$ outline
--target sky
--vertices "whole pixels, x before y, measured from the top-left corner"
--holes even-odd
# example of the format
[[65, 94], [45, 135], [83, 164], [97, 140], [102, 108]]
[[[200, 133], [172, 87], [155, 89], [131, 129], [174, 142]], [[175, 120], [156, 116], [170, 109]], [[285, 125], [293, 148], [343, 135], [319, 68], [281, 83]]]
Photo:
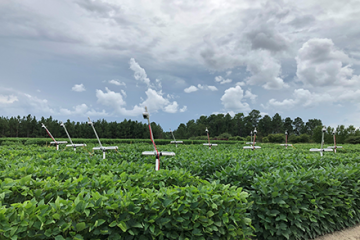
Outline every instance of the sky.
[[321, 119], [325, 125], [334, 127], [340, 125], [360, 127], [360, 1], [305, 0], [301, 1], [202, 0], [36, 0], [0, 0], [0, 117], [22, 116], [52, 117], [60, 121], [86, 122], [88, 115], [92, 120], [103, 119], [120, 122], [127, 119], [145, 122], [141, 117], [146, 105], [150, 113], [150, 120], [160, 124], [165, 132], [202, 115], [248, 113], [254, 109], [259, 110], [263, 116], [267, 114], [271, 117], [277, 112], [284, 118]]

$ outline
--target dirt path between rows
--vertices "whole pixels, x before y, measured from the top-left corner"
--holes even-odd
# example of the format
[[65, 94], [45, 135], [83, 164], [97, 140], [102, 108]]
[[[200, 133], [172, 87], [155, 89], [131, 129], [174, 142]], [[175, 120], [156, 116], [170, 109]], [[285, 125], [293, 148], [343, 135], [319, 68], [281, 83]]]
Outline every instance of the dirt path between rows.
[[360, 240], [360, 224], [356, 225], [356, 226], [345, 229], [341, 231], [333, 232], [335, 233], [325, 235], [314, 239], [315, 240]]

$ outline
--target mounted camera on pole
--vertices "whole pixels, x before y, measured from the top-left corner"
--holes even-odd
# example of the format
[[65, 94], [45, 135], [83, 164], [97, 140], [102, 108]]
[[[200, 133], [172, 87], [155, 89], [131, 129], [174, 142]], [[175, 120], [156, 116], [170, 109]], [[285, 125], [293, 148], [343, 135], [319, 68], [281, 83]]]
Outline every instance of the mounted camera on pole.
[[176, 144], [176, 148], [177, 146], [177, 144], [181, 144], [184, 142], [182, 141], [176, 141], [176, 140], [172, 131], [171, 130], [170, 128], [170, 133], [171, 133], [174, 140], [174, 141], [169, 142], [172, 144]]
[[[252, 139], [253, 135], [253, 131], [251, 131], [250, 134], [251, 138], [251, 142], [246, 142], [246, 144], [253, 144], [253, 138]], [[257, 143], [255, 142], [254, 142], [255, 145]], [[255, 129], [256, 131], [256, 128]]]
[[68, 147], [73, 147], [74, 149], [74, 151], [76, 151], [76, 147], [84, 147], [87, 145], [85, 144], [75, 144], [73, 143], [71, 138], [66, 128], [64, 123], [62, 122], [60, 122], [60, 126], [63, 127], [69, 139], [71, 144], [65, 146]]
[[287, 130], [285, 131], [286, 143], [284, 144], [280, 144], [281, 146], [285, 146], [286, 150], [288, 146], [292, 146], [292, 144], [288, 144], [287, 141], [288, 143], [288, 137], [289, 133]]
[[93, 150], [102, 150], [103, 152], [103, 158], [104, 160], [106, 156], [106, 150], [117, 150], [118, 148], [118, 146], [112, 146], [106, 147], [102, 146], [101, 142], [94, 127], [94, 126], [89, 117], [88, 118], [89, 122], [87, 123], [91, 126], [92, 126], [94, 132], [96, 136], [99, 143], [100, 147], [94, 147]]
[[339, 148], [344, 148], [341, 146], [337, 146], [336, 143], [336, 131], [334, 128], [334, 131], [332, 133], [334, 141], [334, 146], [328, 146], [328, 148], [333, 149], [334, 149], [335, 154], [336, 153], [336, 149]]
[[145, 107], [145, 112], [143, 112], [143, 118], [148, 120], [148, 124], [150, 133], [150, 138], [152, 142], [154, 149], [154, 151], [146, 151], [142, 152], [142, 155], [151, 156], [155, 156], [156, 161], [155, 162], [155, 169], [157, 172], [160, 168], [160, 156], [175, 156], [175, 153], [173, 152], [159, 152], [157, 149], [152, 132], [152, 130], [149, 118], [149, 113], [147, 109], [147, 107]]
[[205, 131], [207, 132], [208, 142], [209, 143], [205, 143], [202, 145], [209, 146], [209, 149], [211, 149], [211, 146], [218, 146], [218, 144], [212, 144], [210, 143], [209, 132], [207, 128], [207, 126]]
[[54, 141], [55, 142], [50, 142], [50, 144], [54, 144], [56, 145], [56, 149], [59, 150], [59, 145], [61, 144], [65, 144], [68, 142], [66, 141], [56, 141], [55, 139], [50, 132], [42, 122], [42, 128], [44, 128], [48, 134]]
[[252, 143], [246, 143], [248, 144], [252, 144], [252, 146], [244, 146], [243, 149], [249, 149], [253, 150], [262, 148], [261, 147], [257, 146], [255, 146], [256, 142], [256, 136], [257, 132], [256, 127], [253, 132], [251, 131], [250, 135], [251, 134], [252, 136], [252, 132], [254, 134], [254, 138]]
[[311, 152], [320, 152], [320, 155], [323, 156], [323, 152], [329, 152], [331, 151], [332, 153], [333, 149], [329, 148], [325, 148], [325, 149], [323, 148], [324, 142], [324, 135], [326, 131], [326, 127], [324, 125], [322, 129], [322, 134], [321, 147], [320, 149], [314, 148], [310, 149]]

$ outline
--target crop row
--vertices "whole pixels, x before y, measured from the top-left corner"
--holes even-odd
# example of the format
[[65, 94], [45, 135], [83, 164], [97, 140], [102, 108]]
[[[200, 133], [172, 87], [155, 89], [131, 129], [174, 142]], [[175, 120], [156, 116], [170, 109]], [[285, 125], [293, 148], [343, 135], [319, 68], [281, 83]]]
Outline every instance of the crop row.
[[61, 239], [163, 239], [244, 239], [252, 234], [251, 221], [248, 217], [251, 204], [246, 201], [248, 194], [237, 187], [207, 182], [184, 171], [174, 171], [162, 170], [156, 173], [151, 164], [122, 161], [119, 154], [109, 154], [109, 158], [105, 160], [71, 152], [49, 152], [49, 149], [41, 149], [36, 153], [32, 150], [13, 151], [10, 149], [1, 151], [0, 194], [1, 205], [0, 212], [0, 235], [9, 238], [28, 239], [26, 238], [46, 239], [50, 238]]

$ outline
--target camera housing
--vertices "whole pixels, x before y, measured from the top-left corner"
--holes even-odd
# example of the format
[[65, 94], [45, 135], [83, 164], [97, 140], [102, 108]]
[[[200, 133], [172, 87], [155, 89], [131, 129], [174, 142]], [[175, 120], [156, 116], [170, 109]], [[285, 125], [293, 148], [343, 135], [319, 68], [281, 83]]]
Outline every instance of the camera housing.
[[147, 112], [143, 112], [143, 118], [145, 119], [149, 119], [149, 113]]

